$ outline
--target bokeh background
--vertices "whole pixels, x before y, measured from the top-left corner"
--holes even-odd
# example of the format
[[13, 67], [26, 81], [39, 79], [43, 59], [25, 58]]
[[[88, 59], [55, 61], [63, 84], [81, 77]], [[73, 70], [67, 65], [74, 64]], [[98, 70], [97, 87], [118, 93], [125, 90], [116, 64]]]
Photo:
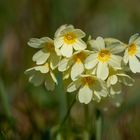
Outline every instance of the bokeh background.
[[[63, 87], [61, 83], [59, 85], [53, 93], [49, 93], [43, 86], [39, 87], [34, 87], [32, 84], [28, 83], [28, 77], [24, 75], [24, 71], [29, 67], [33, 66], [32, 57], [36, 50], [27, 46], [27, 41], [33, 37], [38, 37], [49, 36], [53, 38], [54, 33], [59, 26], [63, 24], [72, 24], [76, 27], [81, 29], [87, 33], [87, 36], [92, 35], [95, 39], [97, 36], [108, 37], [114, 37], [126, 42], [132, 34], [140, 32], [140, 0], [111, 0], [107, 1], [103, 0], [19, 0], [0, 0], [0, 140], [50, 140], [54, 139], [51, 137], [55, 132], [57, 126], [62, 120], [68, 107], [67, 100], [71, 100], [71, 96], [61, 92]], [[70, 123], [66, 125], [66, 128], [64, 132], [68, 135], [64, 140], [95, 140], [95, 114], [94, 106], [98, 107], [102, 112], [103, 116], [103, 127], [102, 140], [140, 140], [140, 74], [136, 74], [131, 76], [134, 77], [136, 82], [133, 87], [128, 88], [124, 87], [121, 95], [114, 98], [107, 99], [100, 104], [92, 103], [87, 106], [82, 105], [77, 102], [72, 109], [70, 116]], [[57, 137], [58, 140], [63, 138]]]

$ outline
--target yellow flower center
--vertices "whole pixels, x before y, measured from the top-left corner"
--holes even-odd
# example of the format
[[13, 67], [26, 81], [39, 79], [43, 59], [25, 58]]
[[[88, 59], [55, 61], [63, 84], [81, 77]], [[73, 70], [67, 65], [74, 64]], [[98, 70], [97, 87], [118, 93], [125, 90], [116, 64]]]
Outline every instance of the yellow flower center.
[[82, 80], [83, 85], [89, 86], [95, 83], [95, 79], [92, 78], [94, 77], [84, 77]]
[[46, 49], [50, 52], [54, 51], [54, 47], [53, 43], [46, 43]]
[[130, 45], [128, 49], [128, 53], [130, 56], [134, 56], [136, 54], [137, 50], [137, 48], [135, 44], [134, 43]]
[[86, 54], [82, 52], [79, 53], [75, 55], [74, 54], [73, 60], [77, 63], [81, 63], [85, 60], [86, 56]]
[[76, 35], [75, 34], [70, 32], [71, 33], [67, 33], [64, 37], [64, 42], [67, 44], [73, 44], [76, 40]]
[[105, 62], [107, 62], [110, 58], [111, 53], [107, 50], [101, 50], [98, 54], [98, 60], [104, 63]]

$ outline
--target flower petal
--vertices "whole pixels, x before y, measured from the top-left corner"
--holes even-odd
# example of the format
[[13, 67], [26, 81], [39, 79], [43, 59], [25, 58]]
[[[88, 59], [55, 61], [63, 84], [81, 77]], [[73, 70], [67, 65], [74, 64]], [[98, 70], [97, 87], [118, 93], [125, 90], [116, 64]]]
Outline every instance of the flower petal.
[[114, 43], [107, 47], [108, 48], [109, 48], [111, 53], [114, 54], [120, 53], [124, 51], [125, 49], [125, 45], [120, 43]]
[[59, 38], [55, 38], [54, 41], [54, 45], [56, 48], [60, 48], [63, 44], [64, 42], [63, 37], [57, 37]]
[[34, 54], [32, 60], [36, 62], [37, 65], [40, 65], [45, 63], [49, 57], [50, 55], [51, 54], [44, 49], [43, 49]]
[[103, 63], [99, 62], [97, 68], [97, 77], [100, 79], [105, 80], [108, 76], [109, 72], [108, 68], [107, 63]]
[[129, 60], [128, 51], [127, 49], [124, 54], [123, 60], [125, 64], [127, 64]]
[[62, 31], [69, 25], [66, 24], [61, 26], [56, 30], [55, 35], [55, 37], [59, 37], [61, 32]]
[[63, 56], [67, 57], [71, 57], [73, 53], [73, 47], [70, 45], [63, 45], [60, 50]]
[[109, 65], [113, 67], [114, 68], [120, 68], [121, 66], [122, 57], [117, 55], [111, 55], [110, 62], [109, 60]]
[[130, 68], [133, 73], [140, 72], [140, 63], [138, 59], [137, 60], [136, 56], [130, 56], [129, 59], [129, 64]]
[[136, 45], [140, 47], [140, 35], [134, 42]]
[[101, 98], [97, 91], [94, 91], [93, 96], [93, 98], [92, 99], [98, 102], [100, 102]]
[[63, 72], [63, 80], [65, 80], [69, 78], [70, 77], [70, 73], [71, 69], [69, 69]]
[[120, 80], [119, 81], [127, 86], [132, 86], [134, 82], [134, 79], [132, 78], [128, 75], [122, 73], [120, 74], [116, 74], [119, 76]]
[[87, 47], [86, 43], [82, 40], [80, 39], [76, 39], [78, 40], [74, 43], [73, 48], [76, 50], [83, 50]]
[[36, 86], [38, 86], [42, 84], [44, 80], [44, 75], [39, 72], [35, 72], [34, 74], [29, 77], [29, 82], [30, 82]]
[[44, 47], [44, 43], [48, 42], [52, 42], [54, 41], [50, 38], [48, 37], [43, 37], [39, 39], [37, 38], [31, 38], [28, 43], [29, 46], [35, 48], [43, 48]]
[[105, 97], [109, 94], [108, 93], [107, 87], [105, 81], [98, 79], [100, 80], [97, 80], [93, 86], [94, 90], [98, 93], [99, 96]]
[[52, 53], [50, 57], [50, 66], [53, 71], [56, 67], [57, 67], [60, 60], [60, 55], [59, 57], [56, 53]]
[[110, 76], [110, 81], [111, 85], [113, 85], [117, 83], [118, 79], [119, 78], [115, 75], [111, 75], [113, 76]]
[[103, 38], [101, 37], [97, 37], [96, 42], [96, 46], [98, 49], [99, 50], [106, 48], [105, 47], [105, 43]]
[[65, 58], [61, 60], [58, 65], [58, 70], [62, 72], [67, 70], [70, 66], [68, 64], [70, 60], [67, 58]]
[[67, 88], [67, 92], [73, 92], [77, 90], [80, 86], [81, 84], [80, 80], [75, 80], [77, 81], [74, 81], [69, 84]]
[[138, 37], [140, 35], [137, 33], [133, 35], [132, 35], [129, 40], [129, 44], [133, 43]]
[[77, 62], [72, 66], [71, 71], [71, 79], [74, 80], [81, 74], [84, 72], [84, 67], [83, 63], [79, 62]]
[[91, 69], [96, 66], [96, 65], [98, 62], [97, 58], [96, 60], [98, 54], [96, 53], [90, 55], [86, 58], [85, 62], [85, 66], [87, 69]]
[[74, 26], [72, 25], [68, 25], [67, 27], [60, 32], [60, 36], [62, 36], [70, 32], [73, 32], [74, 30]]
[[81, 30], [80, 29], [76, 29], [72, 32], [76, 35], [77, 38], [81, 38], [85, 37], [86, 34]]
[[56, 77], [52, 71], [50, 71], [50, 76], [51, 76], [53, 81], [57, 84], [58, 84]]
[[37, 66], [33, 68], [37, 71], [40, 71], [42, 73], [48, 73], [49, 72], [49, 68], [48, 64], [44, 64], [46, 65], [38, 66]]
[[81, 104], [82, 103], [88, 104], [92, 99], [93, 93], [92, 95], [93, 91], [87, 86], [82, 86], [84, 87], [81, 87], [78, 93], [78, 98]]

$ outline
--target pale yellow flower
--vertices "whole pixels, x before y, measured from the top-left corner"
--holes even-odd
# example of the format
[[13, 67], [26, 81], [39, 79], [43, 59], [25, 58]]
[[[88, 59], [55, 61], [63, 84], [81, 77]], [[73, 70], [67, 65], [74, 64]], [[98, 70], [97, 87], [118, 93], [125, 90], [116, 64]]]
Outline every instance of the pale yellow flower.
[[140, 38], [139, 34], [134, 34], [134, 35], [130, 37], [129, 42], [125, 51], [123, 61], [124, 59], [125, 64], [129, 63], [130, 70], [134, 73], [140, 72], [140, 60], [139, 62], [140, 56]]
[[60, 72], [64, 72], [64, 79], [70, 78], [68, 77], [71, 76], [71, 79], [74, 80], [80, 75], [84, 72], [85, 68], [84, 65], [83, 61], [84, 62], [86, 58], [89, 54], [90, 52], [86, 50], [82, 50], [84, 51], [79, 51], [74, 53], [70, 58], [64, 58], [60, 61], [58, 65], [58, 69]]
[[54, 43], [52, 39], [48, 37], [44, 37], [39, 39], [37, 38], [33, 38], [29, 40], [28, 45], [34, 48], [36, 48], [41, 49], [36, 53], [34, 54], [32, 59], [34, 60], [32, 61], [35, 61], [37, 65], [41, 65], [47, 62], [48, 62], [51, 68], [51, 69], [55, 69], [57, 66], [60, 59], [59, 52], [59, 50], [58, 49], [54, 47]]
[[87, 104], [91, 102], [91, 100], [95, 100], [99, 102], [101, 99], [101, 97], [105, 97], [109, 94], [108, 93], [105, 82], [101, 80], [100, 81], [97, 77], [90, 75], [80, 75], [78, 79], [69, 84], [67, 88], [67, 92], [73, 92], [77, 90], [78, 90], [78, 98], [80, 102], [80, 103], [84, 103]]
[[109, 75], [106, 82], [107, 82], [107, 86], [109, 89], [111, 95], [118, 94], [120, 94], [122, 91], [122, 84], [126, 86], [132, 86], [134, 82], [134, 79], [133, 79], [128, 75], [124, 73], [125, 72], [121, 70], [117, 70], [110, 68], [109, 71]]
[[61, 28], [57, 30], [55, 34], [54, 44], [56, 48], [60, 49], [60, 51], [62, 55], [63, 56], [67, 57], [71, 57], [73, 53], [73, 49], [77, 51], [82, 50], [84, 50], [86, 48], [86, 44], [82, 39], [84, 36], [85, 38], [85, 34], [82, 30], [78, 29], [75, 29], [72, 25], [66, 26], [68, 25], [64, 25], [60, 27]]
[[93, 49], [92, 54], [89, 55], [85, 61], [85, 65], [86, 69], [93, 69], [93, 73], [97, 74], [97, 77], [103, 80], [104, 80], [108, 77], [109, 71], [109, 67], [112, 67], [117, 69], [119, 68], [120, 70], [121, 66], [122, 57], [118, 55], [116, 55], [124, 50], [124, 46], [119, 42], [115, 42], [111, 43], [108, 45], [106, 45], [104, 39], [101, 37], [97, 37], [97, 39], [95, 40], [90, 40], [90, 42], [92, 49]]
[[54, 90], [56, 83], [57, 85], [57, 80], [54, 74], [50, 68], [49, 64], [47, 63], [45, 63], [45, 64], [37, 66], [34, 67], [26, 70], [25, 73], [25, 74], [29, 75], [29, 82], [33, 83], [35, 86], [38, 86], [42, 84], [43, 83], [44, 83], [47, 90], [52, 90], [50, 91]]

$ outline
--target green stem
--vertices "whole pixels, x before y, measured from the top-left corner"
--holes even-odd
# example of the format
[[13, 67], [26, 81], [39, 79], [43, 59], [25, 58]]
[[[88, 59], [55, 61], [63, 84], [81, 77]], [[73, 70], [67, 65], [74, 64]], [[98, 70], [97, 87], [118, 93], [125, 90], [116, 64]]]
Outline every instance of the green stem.
[[66, 94], [65, 94], [63, 85], [62, 74], [59, 73], [58, 78], [58, 83], [59, 83], [56, 89], [58, 99], [59, 103], [59, 108], [60, 118], [59, 118], [61, 123], [61, 121], [62, 121], [67, 111], [67, 105]]
[[102, 138], [102, 115], [100, 111], [98, 110], [96, 110], [96, 140], [101, 140]]
[[60, 125], [59, 130], [63, 129], [62, 128], [69, 116], [72, 108], [75, 103], [76, 99], [75, 98], [75, 96], [69, 107], [66, 114], [63, 119]]

